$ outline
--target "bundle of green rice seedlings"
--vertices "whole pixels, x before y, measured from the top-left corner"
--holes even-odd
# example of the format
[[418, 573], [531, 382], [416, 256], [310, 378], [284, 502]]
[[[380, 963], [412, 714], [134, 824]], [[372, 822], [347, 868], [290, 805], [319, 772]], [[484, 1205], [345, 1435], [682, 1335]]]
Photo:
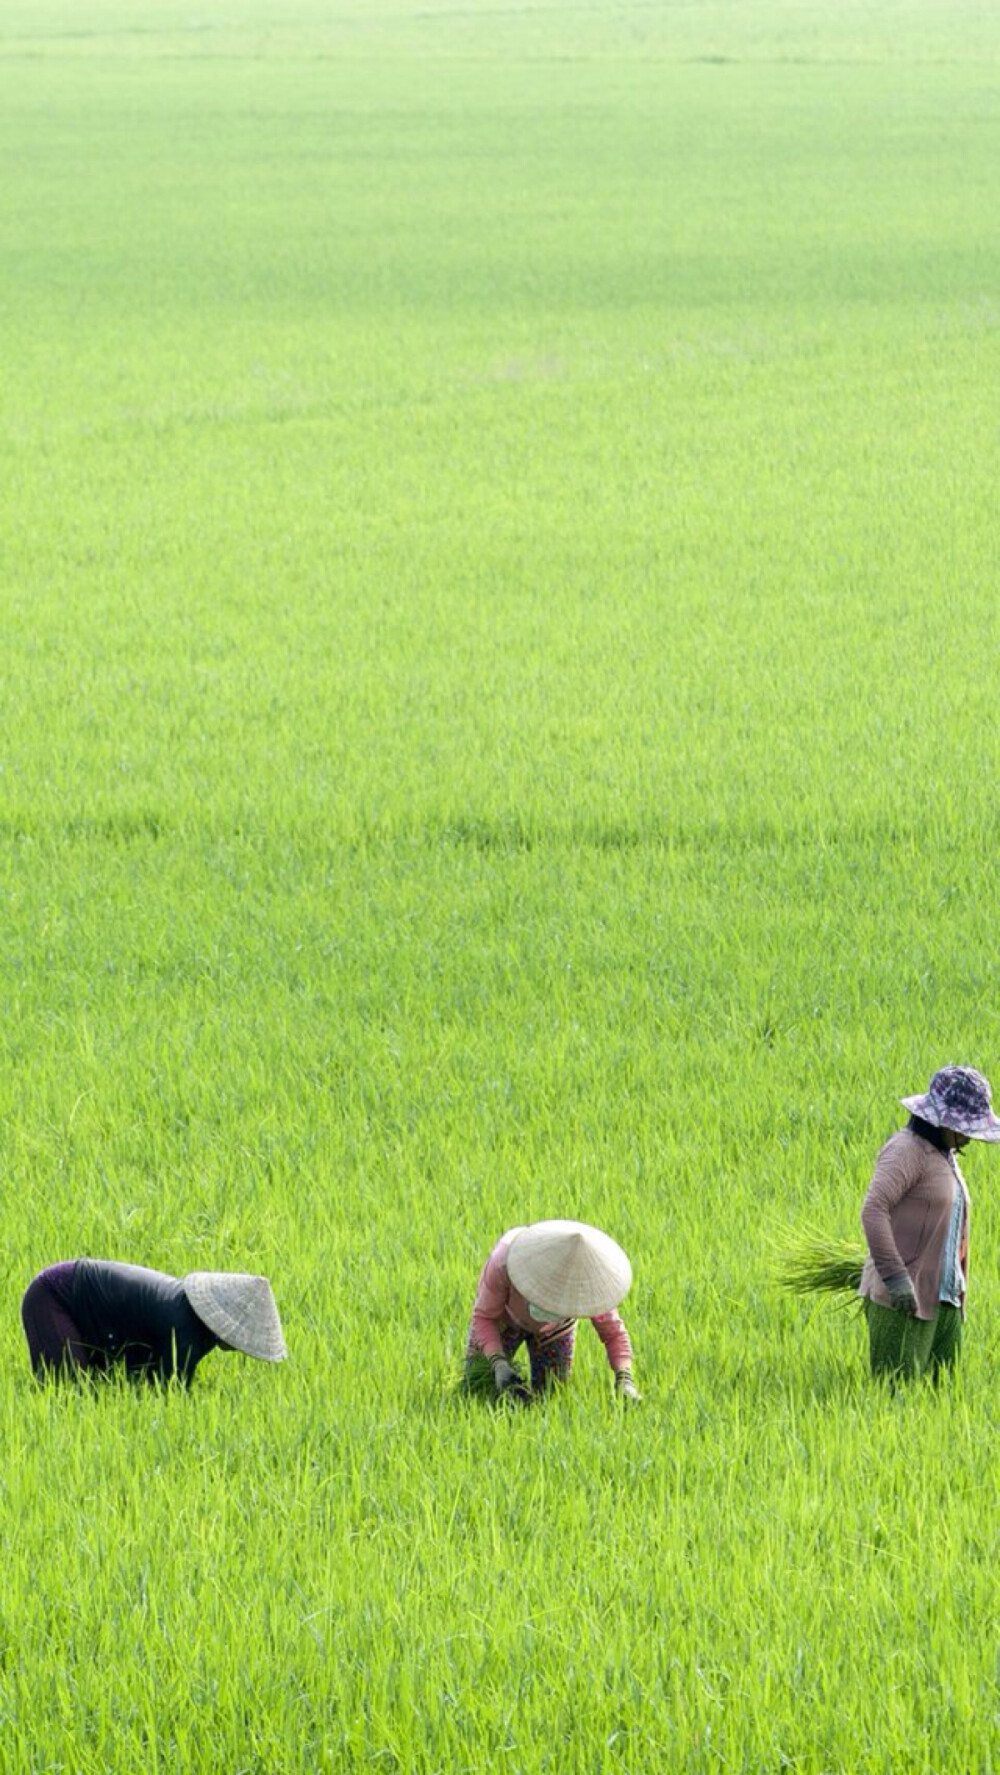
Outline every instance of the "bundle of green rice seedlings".
[[[504, 1395], [497, 1395], [491, 1365], [485, 1355], [479, 1353], [469, 1361], [465, 1362], [462, 1369], [455, 1379], [455, 1387], [458, 1392], [466, 1396], [483, 1399], [495, 1404], [511, 1403]], [[513, 1364], [520, 1376], [521, 1372], [518, 1363]]]
[[776, 1267], [777, 1279], [785, 1289], [800, 1294], [818, 1292], [848, 1294], [857, 1294], [866, 1255], [865, 1247], [858, 1242], [834, 1238], [816, 1229], [807, 1229], [786, 1239], [780, 1250]]

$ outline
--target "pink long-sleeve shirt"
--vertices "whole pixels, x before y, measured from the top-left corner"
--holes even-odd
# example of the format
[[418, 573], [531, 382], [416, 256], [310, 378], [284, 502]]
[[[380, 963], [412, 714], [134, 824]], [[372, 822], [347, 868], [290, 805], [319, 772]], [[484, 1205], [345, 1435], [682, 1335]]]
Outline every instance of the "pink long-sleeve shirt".
[[[522, 1228], [514, 1227], [503, 1234], [492, 1249], [480, 1274], [473, 1308], [469, 1342], [471, 1348], [481, 1350], [487, 1357], [503, 1353], [502, 1335], [505, 1328], [511, 1325], [542, 1339], [548, 1339], [571, 1326], [574, 1320], [541, 1322], [532, 1318], [527, 1299], [512, 1285], [507, 1268], [507, 1256], [512, 1239]], [[632, 1349], [625, 1325], [616, 1309], [592, 1317], [590, 1321], [605, 1347], [611, 1368], [616, 1372], [631, 1365]]]

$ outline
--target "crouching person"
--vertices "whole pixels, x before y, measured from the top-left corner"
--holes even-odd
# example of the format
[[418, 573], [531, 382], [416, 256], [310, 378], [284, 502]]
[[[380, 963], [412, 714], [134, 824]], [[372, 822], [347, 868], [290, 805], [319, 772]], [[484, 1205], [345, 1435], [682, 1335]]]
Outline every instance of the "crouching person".
[[[633, 1403], [641, 1399], [632, 1376], [632, 1351], [628, 1334], [616, 1309], [631, 1284], [631, 1266], [625, 1253], [607, 1234], [578, 1221], [548, 1220], [507, 1230], [492, 1249], [480, 1274], [468, 1335], [463, 1390], [526, 1403], [571, 1373], [577, 1319], [589, 1318], [604, 1346], [614, 1375], [616, 1396]], [[523, 1344], [528, 1354], [530, 1387], [512, 1360]]]
[[49, 1266], [34, 1277], [23, 1296], [21, 1312], [32, 1368], [37, 1378], [103, 1373], [118, 1365], [132, 1378], [163, 1381], [175, 1377], [188, 1386], [200, 1360], [213, 1349], [234, 1350], [264, 1360], [279, 1361], [287, 1354], [276, 1305], [267, 1278], [250, 1274], [196, 1271], [179, 1278], [132, 1264], [82, 1258]]

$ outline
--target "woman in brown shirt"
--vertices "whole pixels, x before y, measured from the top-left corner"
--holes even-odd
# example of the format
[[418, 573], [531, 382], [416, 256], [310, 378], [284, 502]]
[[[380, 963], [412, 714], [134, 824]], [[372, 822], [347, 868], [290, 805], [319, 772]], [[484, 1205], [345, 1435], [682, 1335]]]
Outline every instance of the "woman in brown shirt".
[[968, 1260], [969, 1195], [955, 1155], [972, 1139], [1000, 1142], [1000, 1120], [993, 1114], [990, 1085], [973, 1067], [947, 1066], [934, 1073], [926, 1093], [900, 1100], [911, 1112], [907, 1126], [893, 1134], [880, 1151], [860, 1215], [869, 1250], [860, 1283], [868, 1324], [872, 1374], [898, 1379], [929, 1373], [936, 1377], [957, 1358], [961, 1342]]

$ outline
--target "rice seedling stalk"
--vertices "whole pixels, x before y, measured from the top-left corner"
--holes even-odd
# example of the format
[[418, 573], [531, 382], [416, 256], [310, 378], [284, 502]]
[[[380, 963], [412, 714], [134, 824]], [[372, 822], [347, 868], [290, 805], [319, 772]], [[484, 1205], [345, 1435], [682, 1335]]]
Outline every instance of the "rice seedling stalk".
[[836, 1238], [818, 1229], [810, 1228], [790, 1237], [779, 1253], [776, 1269], [777, 1278], [781, 1286], [790, 1292], [801, 1294], [819, 1292], [837, 1294], [857, 1294], [866, 1254], [861, 1242]]

